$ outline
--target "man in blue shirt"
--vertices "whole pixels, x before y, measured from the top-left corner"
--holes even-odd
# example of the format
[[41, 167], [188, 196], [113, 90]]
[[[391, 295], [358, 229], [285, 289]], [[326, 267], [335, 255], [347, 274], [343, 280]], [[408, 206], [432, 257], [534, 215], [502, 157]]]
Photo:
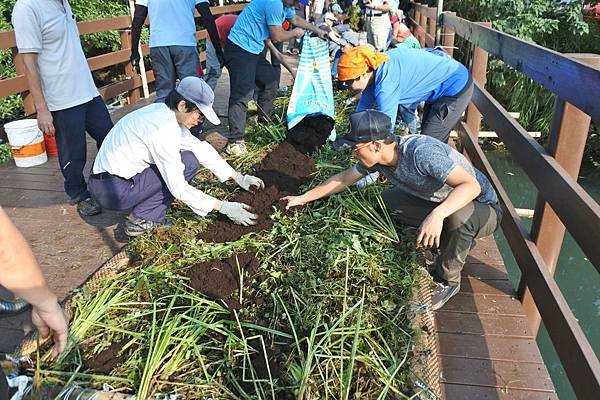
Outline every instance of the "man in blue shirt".
[[360, 46], [343, 53], [338, 65], [338, 78], [344, 86], [362, 93], [356, 111], [371, 109], [375, 104], [378, 110], [388, 115], [393, 122], [391, 128], [395, 122], [399, 105], [408, 105], [423, 101], [425, 102], [421, 134], [431, 136], [446, 143], [451, 130], [460, 119], [472, 96], [473, 84], [469, 73], [463, 65], [451, 58], [441, 57], [419, 49], [396, 48], [385, 53], [378, 53], [365, 46]]
[[381, 195], [387, 209], [398, 222], [417, 228], [416, 248], [439, 248], [439, 253], [432, 266], [431, 274], [434, 281], [440, 284], [432, 299], [432, 309], [437, 310], [460, 291], [461, 272], [469, 252], [477, 239], [490, 235], [497, 229], [502, 218], [502, 213], [495, 190], [486, 176], [470, 164], [463, 155], [448, 145], [425, 135], [408, 135], [401, 137], [391, 135], [391, 120], [384, 114], [375, 110], [368, 110], [350, 115], [351, 131], [334, 142], [333, 146], [338, 150], [350, 150], [359, 161], [355, 166], [333, 176], [321, 184], [299, 196], [289, 196], [282, 199], [288, 202], [286, 208], [302, 205], [342, 191], [370, 173], [376, 171], [384, 174], [393, 187], [383, 191]]
[[202, 24], [207, 30], [215, 49], [219, 62], [223, 65], [223, 52], [220, 46], [214, 18], [210, 10], [208, 0], [137, 0], [132, 23], [132, 39], [131, 62], [136, 68], [140, 58], [138, 48], [141, 31], [145, 18], [149, 15], [150, 29], [150, 52], [154, 74], [156, 81], [156, 102], [163, 102], [166, 97], [175, 87], [176, 80], [189, 76], [198, 76], [199, 66], [199, 57], [196, 38], [196, 26], [194, 18], [194, 9], [198, 10], [201, 16]]
[[[228, 113], [229, 123], [229, 132], [227, 136], [229, 141], [228, 152], [233, 155], [240, 155], [246, 153], [244, 139], [248, 101], [252, 98], [256, 82], [264, 82], [262, 74], [269, 73], [270, 69], [260, 66], [264, 59], [261, 55], [264, 50], [264, 40], [269, 38], [274, 42], [281, 42], [286, 41], [294, 37], [299, 38], [304, 35], [304, 30], [308, 30], [325, 39], [328, 34], [295, 14], [294, 7], [294, 0], [252, 0], [246, 7], [239, 16], [229, 35], [225, 49], [225, 63], [229, 71], [231, 92], [230, 93]], [[285, 19], [297, 27], [289, 31], [283, 30], [282, 25]], [[265, 102], [274, 100], [272, 98], [261, 100]]]

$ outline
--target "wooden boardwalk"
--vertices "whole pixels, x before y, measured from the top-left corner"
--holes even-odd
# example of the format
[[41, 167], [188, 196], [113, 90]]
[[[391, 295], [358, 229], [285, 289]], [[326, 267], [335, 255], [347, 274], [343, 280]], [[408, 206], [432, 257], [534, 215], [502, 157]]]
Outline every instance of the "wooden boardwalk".
[[462, 276], [460, 293], [434, 314], [438, 341], [438, 351], [443, 395], [447, 400], [463, 399], [542, 400], [557, 399], [553, 384], [541, 356], [534, 337], [531, 333], [521, 303], [514, 297], [516, 293], [508, 277], [503, 261], [493, 237], [487, 237], [478, 241], [468, 258]]

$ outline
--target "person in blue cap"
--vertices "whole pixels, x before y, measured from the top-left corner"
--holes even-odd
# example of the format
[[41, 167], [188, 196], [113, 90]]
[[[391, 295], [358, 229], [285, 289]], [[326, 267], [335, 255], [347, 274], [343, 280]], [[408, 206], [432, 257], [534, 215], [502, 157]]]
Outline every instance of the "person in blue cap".
[[350, 132], [333, 143], [336, 150], [350, 150], [359, 161], [355, 166], [331, 177], [321, 184], [301, 195], [284, 197], [288, 208], [303, 205], [342, 191], [374, 171], [384, 174], [393, 187], [382, 192], [382, 197], [387, 209], [398, 222], [417, 228], [416, 247], [421, 248], [439, 248], [439, 254], [434, 262], [431, 274], [434, 280], [440, 284], [432, 299], [432, 308], [436, 310], [442, 307], [448, 300], [459, 292], [461, 272], [467, 256], [476, 239], [490, 235], [497, 229], [502, 217], [496, 192], [485, 175], [471, 165], [464, 156], [448, 145], [429, 136], [419, 135], [394, 136], [391, 132], [391, 120], [386, 114], [375, 110], [367, 110], [350, 115]]
[[[274, 42], [282, 42], [294, 37], [301, 38], [307, 29], [323, 39], [327, 39], [327, 33], [295, 14], [294, 7], [295, 0], [251, 0], [239, 16], [229, 34], [225, 51], [225, 63], [228, 69], [230, 78], [230, 94], [228, 111], [229, 129], [227, 136], [229, 143], [228, 152], [233, 155], [240, 155], [247, 152], [244, 140], [246, 122], [247, 106], [253, 95], [256, 82], [265, 80], [260, 78], [264, 72], [262, 68], [258, 68], [261, 55], [265, 49], [264, 40], [269, 38]], [[295, 28], [289, 31], [284, 31], [281, 24], [287, 19]]]

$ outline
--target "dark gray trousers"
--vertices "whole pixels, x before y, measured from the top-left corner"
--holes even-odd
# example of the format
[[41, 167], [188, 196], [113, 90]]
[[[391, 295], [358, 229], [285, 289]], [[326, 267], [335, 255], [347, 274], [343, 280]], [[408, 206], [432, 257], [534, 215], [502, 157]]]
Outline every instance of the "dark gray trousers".
[[471, 99], [473, 91], [473, 85], [472, 78], [470, 77], [463, 90], [455, 96], [446, 96], [441, 98], [430, 104], [426, 102], [423, 113], [423, 119], [421, 129], [421, 134], [433, 137], [447, 144], [449, 138], [450, 132], [456, 125], [459, 121], [463, 113], [467, 107]]
[[[492, 234], [498, 227], [502, 217], [500, 206], [480, 203], [473, 201], [445, 219], [440, 242], [440, 253], [434, 264], [433, 274], [450, 283], [459, 283], [461, 272], [469, 252], [475, 240]], [[397, 221], [410, 226], [419, 227], [424, 220], [438, 204], [418, 198], [397, 188], [392, 188], [383, 192], [382, 197], [390, 213]]]
[[230, 77], [230, 95], [228, 109], [229, 130], [227, 137], [230, 143], [244, 138], [248, 103], [252, 98], [256, 87], [258, 87], [258, 100], [259, 116], [268, 116], [272, 111], [279, 84], [279, 70], [266, 60], [265, 56], [267, 49], [259, 54], [250, 53], [228, 40], [225, 49], [225, 61]]
[[150, 48], [150, 53], [156, 84], [156, 102], [162, 102], [175, 87], [176, 79], [180, 80], [188, 76], [198, 76], [199, 60], [198, 52], [196, 46], [160, 46]]

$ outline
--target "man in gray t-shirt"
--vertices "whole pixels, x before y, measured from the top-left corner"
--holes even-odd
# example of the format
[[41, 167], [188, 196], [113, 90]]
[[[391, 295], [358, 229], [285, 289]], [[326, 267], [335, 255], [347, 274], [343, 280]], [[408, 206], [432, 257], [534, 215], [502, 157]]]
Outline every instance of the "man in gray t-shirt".
[[340, 150], [351, 150], [359, 161], [357, 165], [330, 178], [322, 184], [299, 196], [289, 196], [283, 199], [288, 201], [287, 208], [304, 204], [340, 192], [370, 173], [377, 171], [383, 174], [395, 186], [381, 193], [389, 212], [402, 223], [418, 228], [416, 247], [440, 249], [431, 272], [433, 279], [441, 284], [432, 301], [432, 309], [439, 309], [460, 290], [460, 274], [468, 254], [476, 239], [492, 234], [498, 226], [502, 216], [497, 196], [487, 177], [475, 168], [459, 153], [448, 145], [432, 137], [420, 135], [397, 137], [391, 135], [391, 121], [386, 114], [373, 110], [366, 110], [350, 116], [351, 130], [346, 136], [335, 141], [333, 146]]
[[64, 188], [70, 202], [77, 205], [78, 212], [85, 217], [101, 213], [101, 206], [90, 196], [83, 173], [87, 158], [86, 132], [93, 138], [98, 149], [113, 125], [107, 108], [96, 87], [80, 42], [79, 32], [76, 19], [67, 0], [18, 0], [13, 8], [12, 21], [15, 31], [16, 44], [23, 61], [29, 90], [34, 101], [38, 126], [46, 136], [56, 136], [60, 169], [64, 177]]

